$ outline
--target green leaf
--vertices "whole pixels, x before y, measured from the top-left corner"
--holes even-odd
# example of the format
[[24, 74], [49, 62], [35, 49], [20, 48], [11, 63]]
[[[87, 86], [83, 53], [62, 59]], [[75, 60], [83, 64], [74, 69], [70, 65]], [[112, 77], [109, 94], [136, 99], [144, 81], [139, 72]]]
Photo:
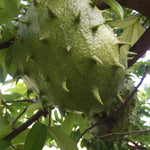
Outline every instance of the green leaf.
[[69, 134], [73, 131], [72, 130], [75, 120], [75, 114], [70, 113], [67, 117], [62, 124], [62, 129], [67, 135], [71, 135]]
[[9, 18], [10, 20], [10, 16], [8, 15], [6, 10], [4, 9], [0, 9], [0, 19], [1, 17], [0, 21], [0, 25], [7, 21]]
[[1, 0], [0, 6], [1, 4], [0, 9], [0, 16], [1, 20], [0, 18], [0, 24], [2, 24], [7, 21], [11, 19], [12, 19], [18, 15], [18, 6], [20, 2], [20, 0], [14, 0], [16, 1], [12, 0]]
[[10, 125], [5, 126], [3, 129], [0, 130], [0, 139], [4, 138], [6, 136], [13, 131], [12, 126]]
[[78, 149], [75, 142], [63, 131], [58, 129], [57, 127], [48, 127], [48, 130], [50, 134], [54, 139], [58, 145], [58, 148], [59, 146], [61, 150], [78, 150]]
[[3, 72], [3, 68], [1, 64], [0, 65], [0, 82], [3, 82], [4, 81]]
[[5, 102], [5, 100], [10, 101], [17, 100], [15, 99], [21, 98], [22, 95], [19, 93], [14, 93], [10, 94], [3, 94], [2, 96], [4, 100]]
[[31, 129], [28, 134], [26, 139], [25, 144], [24, 150], [42, 150], [43, 146], [44, 146], [47, 135], [47, 127], [43, 124], [39, 123], [41, 122], [36, 122]]
[[120, 17], [122, 20], [124, 17], [124, 12], [120, 4], [115, 0], [103, 0], [106, 4], [110, 6], [113, 10], [117, 12], [117, 13]]
[[111, 22], [111, 25], [114, 27], [116, 27], [120, 29], [128, 28], [129, 27], [136, 24], [138, 22], [139, 18], [139, 16], [135, 15], [137, 16], [130, 16], [122, 20], [118, 20]]
[[0, 107], [2, 103], [2, 94], [0, 89]]
[[27, 116], [30, 116], [34, 111], [39, 109], [42, 108], [42, 104], [40, 103], [33, 103], [35, 104], [31, 104], [28, 108], [26, 112]]
[[[89, 128], [88, 124], [88, 120], [87, 119], [82, 117], [82, 115], [80, 115], [76, 114], [77, 123], [79, 127], [80, 131], [80, 133], [82, 133], [88, 128]], [[87, 132], [84, 134], [84, 138], [88, 138], [86, 139], [91, 138], [91, 136], [89, 132]]]
[[17, 145], [21, 143], [24, 143], [28, 134], [29, 130], [30, 129], [27, 129], [22, 132], [17, 136], [11, 140], [12, 145], [13, 144], [17, 144]]
[[7, 73], [6, 74], [5, 61], [5, 56], [6, 52], [4, 51], [0, 51], [0, 82], [4, 83]]
[[[8, 89], [6, 92], [17, 93], [21, 94], [22, 95], [26, 94], [27, 90], [27, 88], [24, 82], [17, 82], [17, 85], [15, 82], [13, 87]], [[15, 87], [14, 88], [14, 86], [15, 86]]]
[[10, 146], [11, 146], [10, 142], [6, 140], [0, 140], [0, 150], [4, 150]]

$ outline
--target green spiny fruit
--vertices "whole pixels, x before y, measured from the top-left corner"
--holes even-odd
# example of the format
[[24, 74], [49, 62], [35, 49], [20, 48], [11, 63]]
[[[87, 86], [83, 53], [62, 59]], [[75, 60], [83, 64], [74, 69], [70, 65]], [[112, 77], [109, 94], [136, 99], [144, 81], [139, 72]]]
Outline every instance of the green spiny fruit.
[[102, 11], [95, 7], [95, 1], [89, 0], [34, 0], [32, 5], [30, 6], [25, 15], [22, 15], [17, 21], [17, 38], [13, 45], [9, 49], [12, 53], [13, 60], [16, 67], [16, 73], [12, 75], [15, 76], [22, 77], [30, 91], [32, 90], [36, 95], [44, 104], [48, 104], [52, 106], [60, 107], [65, 110], [89, 113], [98, 113], [104, 111], [108, 111], [110, 108], [114, 98], [121, 89], [125, 77], [126, 69], [126, 56], [121, 56], [122, 52], [120, 52], [119, 40], [115, 36], [111, 28], [107, 25], [105, 20], [102, 15]]
[[[107, 120], [106, 121], [107, 113], [105, 112], [101, 112], [103, 113], [93, 115], [89, 122], [91, 126], [101, 120], [106, 120], [104, 121], [103, 121], [98, 125], [91, 130], [92, 135], [94, 136], [98, 136], [107, 134], [112, 133], [126, 132], [130, 131], [131, 127], [134, 123], [134, 122], [136, 115], [136, 102], [138, 101], [137, 96], [137, 94], [135, 93], [126, 106], [125, 106], [115, 115], [111, 118]], [[134, 88], [134, 82], [131, 80], [133, 79], [126, 79], [124, 85], [122, 89], [118, 95], [113, 102], [111, 107], [110, 109], [110, 113], [111, 115], [114, 111], [115, 110], [120, 107], [120, 106], [130, 95], [133, 92]], [[114, 136], [109, 136], [104, 139], [106, 140], [115, 139], [119, 139], [124, 138], [125, 135], [112, 135]]]

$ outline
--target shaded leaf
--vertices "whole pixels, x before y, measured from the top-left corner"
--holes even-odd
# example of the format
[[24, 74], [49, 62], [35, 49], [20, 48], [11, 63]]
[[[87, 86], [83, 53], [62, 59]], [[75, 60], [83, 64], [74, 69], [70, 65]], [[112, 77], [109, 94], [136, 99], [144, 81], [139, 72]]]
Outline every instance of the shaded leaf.
[[0, 65], [0, 82], [4, 82], [5, 80], [4, 74], [4, 70], [1, 64]]
[[14, 93], [10, 94], [3, 94], [2, 96], [4, 101], [12, 101], [22, 97], [23, 96], [19, 93]]
[[[87, 119], [82, 117], [82, 115], [76, 115], [77, 123], [79, 127], [81, 134], [88, 128], [89, 128]], [[89, 132], [86, 132], [84, 135], [84, 137], [88, 139], [89, 138], [91, 138], [91, 136]]]
[[43, 124], [39, 123], [41, 122], [36, 122], [31, 129], [28, 134], [26, 139], [25, 144], [24, 150], [35, 150], [33, 149], [38, 150], [42, 150], [43, 146], [44, 146], [47, 135], [47, 127]]
[[63, 131], [58, 129], [57, 127], [48, 127], [48, 130], [51, 135], [54, 139], [58, 145], [58, 148], [59, 146], [61, 150], [78, 150], [78, 149], [75, 142]]
[[0, 24], [2, 24], [7, 21], [17, 16], [18, 14], [18, 6], [20, 2], [20, 0], [1, 0], [0, 7], [1, 8], [0, 11], [0, 16], [1, 20], [0, 18]]
[[7, 149], [10, 145], [11, 146], [10, 142], [6, 140], [0, 140], [0, 150], [6, 150], [6, 147]]
[[14, 144], [24, 143], [28, 134], [29, 130], [30, 129], [26, 129], [26, 130], [22, 132], [17, 136], [11, 140], [11, 143]]
[[73, 131], [72, 130], [75, 120], [75, 114], [69, 113], [69, 114], [62, 124], [62, 129], [67, 135], [71, 135], [69, 134]]
[[8, 125], [6, 126], [0, 130], [0, 139], [4, 138], [6, 136], [13, 131], [12, 126], [10, 125]]

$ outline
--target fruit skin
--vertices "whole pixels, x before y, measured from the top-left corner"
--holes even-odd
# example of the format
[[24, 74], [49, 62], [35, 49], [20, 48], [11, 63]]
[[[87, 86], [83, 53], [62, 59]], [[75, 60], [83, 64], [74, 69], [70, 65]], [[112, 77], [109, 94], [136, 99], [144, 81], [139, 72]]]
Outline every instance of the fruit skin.
[[27, 10], [26, 14], [17, 20], [17, 37], [19, 37], [10, 48], [12, 52], [14, 64], [16, 65], [16, 73], [11, 75], [23, 78], [29, 90], [34, 92], [39, 99], [45, 104], [52, 106], [60, 107], [65, 110], [89, 113], [98, 113], [104, 111], [108, 111], [117, 94], [121, 89], [123, 84], [126, 71], [125, 65], [126, 61], [126, 56], [120, 56], [119, 42], [113, 33], [112, 29], [106, 25], [106, 21], [102, 15], [102, 11], [98, 10], [93, 4], [91, 0], [34, 0], [33, 5]]
[[[107, 120], [106, 119], [109, 114], [108, 114], [105, 112], [100, 113], [98, 114], [94, 114], [89, 120], [89, 124], [90, 126], [96, 123], [101, 120], [105, 120], [106, 121], [101, 121], [101, 123], [95, 127], [90, 131], [91, 133], [94, 137], [96, 136], [105, 135], [110, 133], [119, 133], [131, 131], [132, 130], [131, 128], [133, 124], [134, 126], [134, 121], [136, 116], [137, 110], [136, 112], [137, 108], [136, 103], [138, 102], [137, 95], [136, 93], [135, 93], [128, 103], [119, 111], [112, 117]], [[126, 79], [123, 87], [119, 94], [120, 96], [120, 98], [116, 96], [116, 101], [113, 102], [111, 106], [110, 113], [111, 114], [121, 106], [124, 102], [130, 95], [133, 92], [134, 88], [134, 83], [131, 78], [127, 78], [129, 79]], [[119, 139], [119, 140], [125, 137], [125, 135], [116, 135], [114, 134], [114, 135], [104, 138], [104, 140], [114, 140]], [[121, 98], [121, 100], [118, 99], [120, 99]]]

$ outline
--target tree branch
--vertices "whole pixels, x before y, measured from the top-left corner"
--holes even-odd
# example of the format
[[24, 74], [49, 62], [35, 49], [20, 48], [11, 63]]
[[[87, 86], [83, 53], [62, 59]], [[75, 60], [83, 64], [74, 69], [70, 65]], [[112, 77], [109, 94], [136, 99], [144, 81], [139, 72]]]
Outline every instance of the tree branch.
[[149, 27], [140, 38], [131, 48], [130, 51], [133, 52], [137, 53], [136, 57], [135, 55], [133, 59], [128, 61], [128, 67], [130, 67], [141, 57], [146, 53], [146, 51], [150, 49], [150, 38], [149, 40], [150, 34], [150, 27]]
[[5, 42], [1, 43], [0, 44], [0, 50], [4, 49], [9, 47], [15, 39], [16, 38], [13, 38]]
[[150, 132], [150, 129], [146, 129], [148, 130], [144, 130], [132, 131], [119, 133], [111, 133], [99, 136], [97, 136], [91, 139], [92, 140], [96, 139], [100, 139], [112, 136], [117, 135], [125, 135], [135, 133], [145, 133]]
[[150, 71], [150, 66], [144, 73], [144, 74], [141, 79], [138, 85], [136, 86], [132, 92], [124, 102], [125, 103], [121, 103], [123, 104], [116, 110], [105, 119], [109, 119], [116, 115], [119, 111], [123, 109], [128, 103], [137, 91], [140, 86], [143, 82], [146, 76]]
[[125, 138], [125, 140], [132, 143], [133, 145], [133, 146], [128, 143], [127, 145], [130, 147], [131, 147], [137, 150], [146, 150], [148, 149], [139, 145], [133, 141], [132, 141], [127, 138]]
[[101, 120], [97, 122], [85, 130], [79, 137], [76, 142], [77, 144], [79, 141], [84, 135], [86, 133], [90, 130], [93, 129], [93, 128], [101, 123]]
[[27, 109], [26, 107], [23, 111], [24, 112], [21, 112], [17, 118], [12, 122], [12, 125], [14, 125], [20, 117], [24, 114]]
[[8, 103], [18, 103], [22, 102], [35, 103], [42, 103], [39, 101], [34, 100], [36, 99], [27, 100], [29, 99], [24, 99], [22, 100], [9, 101], [3, 101], [3, 103], [4, 105]]
[[27, 120], [27, 121], [17, 128], [11, 133], [5, 137], [3, 138], [6, 140], [10, 141], [15, 137], [20, 134], [20, 133], [26, 129], [34, 122], [39, 119], [42, 115], [45, 116], [49, 113], [48, 112], [44, 110], [40, 109], [37, 113]]
[[[105, 118], [101, 120], [100, 120], [94, 124], [90, 127], [85, 130], [80, 136], [76, 142], [77, 142], [81, 139], [79, 138], [82, 138], [84, 134], [93, 128], [101, 123], [106, 121], [107, 120], [111, 119], [112, 118], [118, 113], [119, 113], [119, 111], [123, 109], [128, 103], [137, 91], [139, 87], [143, 82], [143, 81], [148, 73], [149, 71], [150, 73], [150, 66], [145, 72], [139, 83], [134, 89], [132, 92], [120, 107], [111, 114], [109, 115]], [[139, 131], [132, 131], [129, 133], [133, 132], [134, 134], [134, 132], [139, 133], [143, 133]], [[111, 134], [106, 134], [108, 135], [115, 134], [113, 133], [109, 133]], [[140, 131], [144, 131], [146, 130], [142, 130]], [[124, 132], [127, 133], [129, 132]]]
[[[141, 37], [134, 45], [130, 50], [131, 51], [137, 53], [137, 54], [133, 59], [128, 61], [128, 67], [131, 67], [138, 59], [144, 55], [146, 51], [150, 48], [150, 39], [149, 41], [150, 33], [150, 26], [144, 33]], [[150, 21], [150, 15], [149, 11], [150, 5], [150, 1], [146, 0], [117, 0], [120, 5], [125, 7], [130, 8], [139, 12], [143, 15], [147, 17], [147, 19], [149, 19]], [[97, 4], [97, 7], [100, 9], [104, 9], [109, 8], [109, 6], [101, 0], [99, 0]]]
[[[139, 12], [143, 15], [149, 19], [150, 19], [150, 15], [149, 11], [150, 5], [150, 1], [148, 0], [141, 0], [143, 1], [139, 0], [117, 0], [118, 3], [120, 3], [120, 5], [131, 9], [135, 10]], [[104, 4], [103, 0], [99, 0], [97, 4], [97, 7], [100, 9], [105, 9], [110, 7], [105, 3]]]

